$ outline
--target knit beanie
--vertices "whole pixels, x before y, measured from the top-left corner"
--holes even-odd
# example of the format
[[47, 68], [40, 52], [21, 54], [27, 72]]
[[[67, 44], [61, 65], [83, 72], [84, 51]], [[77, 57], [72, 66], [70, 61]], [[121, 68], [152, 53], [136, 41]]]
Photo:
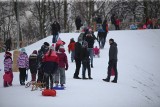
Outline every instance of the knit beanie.
[[25, 48], [21, 48], [21, 52], [26, 52]]
[[31, 53], [33, 54], [37, 54], [37, 50], [35, 50]]
[[44, 42], [45, 47], [46, 46], [49, 46], [49, 43], [48, 42]]
[[12, 54], [11, 53], [7, 51], [6, 53], [5, 51], [5, 56], [12, 56]]
[[51, 51], [52, 50], [56, 49], [54, 47], [54, 45], [53, 43], [50, 47]]

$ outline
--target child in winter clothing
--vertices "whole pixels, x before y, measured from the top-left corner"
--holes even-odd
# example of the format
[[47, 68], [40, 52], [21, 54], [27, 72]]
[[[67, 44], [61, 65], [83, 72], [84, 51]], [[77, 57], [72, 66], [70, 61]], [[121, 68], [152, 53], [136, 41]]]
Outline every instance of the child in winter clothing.
[[20, 84], [23, 85], [25, 85], [26, 71], [27, 70], [29, 69], [29, 59], [27, 54], [24, 47], [23, 49], [22, 47], [21, 52], [18, 58], [17, 63], [20, 73], [20, 77], [19, 75], [20, 79], [18, 80], [20, 80]]
[[58, 86], [59, 80], [60, 78], [60, 83], [62, 87], [63, 87], [66, 82], [65, 79], [66, 81], [65, 70], [68, 70], [68, 61], [67, 56], [65, 52], [65, 50], [63, 46], [60, 46], [59, 51], [57, 53], [58, 59], [59, 57], [59, 62], [58, 69], [55, 76], [55, 80], [56, 86]]
[[[43, 65], [44, 73], [45, 81], [46, 89], [49, 89], [49, 86], [51, 90], [53, 87], [53, 77], [58, 68], [58, 64], [59, 62], [58, 55], [57, 57], [55, 50], [54, 52], [54, 48], [55, 47], [51, 46], [48, 52], [44, 55], [43, 60]], [[49, 83], [49, 78], [50, 80], [50, 86]]]
[[32, 77], [31, 81], [36, 81], [37, 67], [38, 63], [37, 58], [37, 50], [34, 50], [30, 56], [29, 57], [29, 67], [31, 74], [31, 79]]
[[98, 57], [100, 57], [99, 53], [100, 55], [100, 50], [96, 45], [93, 49], [94, 54], [94, 58], [97, 54]]
[[[89, 55], [89, 51], [87, 50], [88, 46], [88, 43], [85, 41], [84, 40], [82, 47], [81, 56], [83, 68], [82, 69], [82, 79], [87, 79], [90, 78], [89, 79], [92, 79], [91, 74], [90, 61]], [[85, 76], [86, 68], [88, 71], [88, 78]]]
[[71, 40], [70, 38], [70, 42], [68, 46], [68, 52], [71, 53], [71, 61], [73, 62], [74, 61], [75, 49], [75, 42], [73, 37]]
[[[4, 78], [4, 87], [12, 86], [13, 77], [12, 68], [12, 54], [10, 52], [6, 52], [4, 58], [5, 56], [4, 63], [4, 73], [5, 71]], [[10, 78], [9, 79], [5, 79], [6, 75], [8, 77], [6, 78]]]
[[66, 45], [64, 44], [66, 43], [59, 38], [57, 42], [56, 41], [55, 51], [57, 52], [58, 51], [60, 46], [62, 45]]

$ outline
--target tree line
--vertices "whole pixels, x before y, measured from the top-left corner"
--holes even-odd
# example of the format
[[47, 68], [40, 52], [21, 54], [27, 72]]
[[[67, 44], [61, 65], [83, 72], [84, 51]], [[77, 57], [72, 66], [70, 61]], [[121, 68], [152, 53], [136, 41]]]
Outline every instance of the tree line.
[[[20, 41], [26, 40], [29, 41], [39, 40], [46, 37], [46, 36], [50, 35], [50, 26], [52, 22], [56, 20], [60, 23], [61, 28], [61, 32], [74, 32], [75, 28], [75, 20], [76, 16], [80, 16], [82, 20], [83, 24], [85, 21], [88, 25], [92, 26], [94, 19], [95, 15], [100, 15], [104, 21], [104, 19], [107, 19], [109, 23], [110, 22], [110, 18], [112, 14], [116, 14], [122, 22], [126, 22], [133, 21], [133, 22], [142, 21], [144, 22], [147, 17], [154, 18], [159, 18], [160, 14], [160, 1], [158, 0], [102, 0], [101, 1], [97, 0], [34, 0], [36, 1], [28, 0], [27, 1], [21, 0], [12, 0], [8, 1], [0, 1], [0, 37], [1, 41], [5, 41], [9, 38], [11, 37], [12, 39], [16, 41], [17, 39]], [[31, 43], [26, 43], [29, 44]]]

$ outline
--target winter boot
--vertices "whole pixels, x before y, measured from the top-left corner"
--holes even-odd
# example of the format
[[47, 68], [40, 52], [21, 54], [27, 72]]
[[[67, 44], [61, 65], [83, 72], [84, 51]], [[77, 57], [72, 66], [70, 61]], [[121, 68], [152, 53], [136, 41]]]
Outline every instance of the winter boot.
[[107, 79], [101, 79], [106, 82], [110, 82], [110, 79], [106, 78]]
[[114, 83], [117, 83], [117, 80], [113, 80], [110, 82]]

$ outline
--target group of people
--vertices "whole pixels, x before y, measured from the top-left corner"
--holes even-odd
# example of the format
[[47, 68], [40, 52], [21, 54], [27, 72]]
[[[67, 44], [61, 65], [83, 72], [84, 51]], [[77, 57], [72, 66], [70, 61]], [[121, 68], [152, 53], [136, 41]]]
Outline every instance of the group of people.
[[[31, 81], [33, 82], [38, 81], [36, 82], [41, 82], [45, 83], [46, 90], [47, 89], [52, 89], [54, 83], [57, 87], [60, 83], [61, 87], [64, 87], [65, 81], [65, 70], [68, 70], [68, 61], [66, 53], [63, 45], [66, 44], [61, 40], [59, 39], [56, 43], [51, 45], [47, 42], [43, 42], [45, 43], [42, 45], [40, 50], [35, 50], [28, 56], [27, 52], [26, 52], [25, 48], [20, 49], [20, 53], [17, 59], [17, 65], [19, 69], [19, 77], [20, 85], [25, 85], [26, 74], [27, 70], [31, 69], [30, 70], [31, 74]], [[8, 81], [5, 77], [4, 80], [4, 87], [12, 86], [12, 81], [13, 79], [12, 66], [12, 54], [8, 51], [6, 52], [5, 53], [4, 66], [4, 70], [5, 74], [3, 74], [11, 77], [12, 79], [11, 81]], [[37, 73], [38, 71], [38, 77], [36, 81]], [[6, 74], [11, 74], [9, 75]], [[49, 81], [50, 78], [50, 83]]]
[[[44, 42], [44, 43], [38, 51], [36, 50], [35, 49], [29, 57], [25, 49], [26, 48], [22, 48], [18, 57], [17, 61], [17, 65], [19, 69], [20, 72], [19, 77], [20, 85], [25, 85], [26, 73], [30, 68], [31, 76], [31, 81], [44, 82], [45, 82], [45, 85], [46, 89], [52, 88], [54, 83], [57, 87], [59, 83], [60, 83], [62, 87], [64, 86], [65, 82], [65, 70], [68, 70], [68, 59], [64, 48], [65, 42], [60, 39], [59, 36], [60, 28], [59, 23], [55, 21], [51, 26], [52, 26], [52, 33], [53, 37], [52, 42], [53, 43], [50, 47], [50, 45], [48, 42]], [[79, 36], [77, 42], [74, 41], [74, 37], [70, 39], [70, 43], [68, 45], [68, 52], [71, 53], [71, 62], [75, 61], [76, 68], [73, 77], [75, 79], [81, 79], [79, 76], [80, 69], [82, 63], [82, 79], [93, 79], [91, 75], [91, 68], [93, 68], [93, 57], [98, 54], [98, 58], [100, 52], [98, 47], [96, 46], [94, 47], [95, 40], [97, 40], [100, 48], [104, 48], [107, 35], [108, 31], [108, 25], [107, 20], [104, 20], [98, 32], [97, 39], [93, 31], [91, 28], [87, 28], [83, 29], [83, 31]], [[111, 69], [114, 69], [115, 75], [115, 79], [111, 82], [117, 83], [118, 76], [117, 69], [117, 54], [118, 52], [117, 45], [112, 38], [109, 41], [110, 44], [109, 57], [108, 75], [106, 79], [102, 79], [107, 82], [111, 81], [110, 80], [111, 73]], [[12, 54], [8, 51], [7, 50], [5, 54], [4, 65], [4, 69], [5, 73], [4, 78], [8, 75], [12, 78], [9, 82], [5, 81], [7, 79], [4, 79], [4, 87], [12, 86], [13, 75], [12, 70]], [[88, 72], [88, 78], [86, 75], [86, 69]], [[38, 72], [38, 77], [36, 81], [37, 74]], [[49, 80], [50, 78], [50, 82], [49, 84]], [[80, 25], [78, 28], [79, 29]]]
[[[75, 72], [73, 76], [74, 79], [93, 79], [91, 75], [91, 68], [93, 68], [93, 57], [96, 55], [98, 55], [99, 58], [99, 52], [100, 52], [98, 47], [96, 46], [94, 47], [95, 40], [99, 40], [95, 37], [93, 30], [92, 32], [92, 29], [88, 28], [88, 29], [81, 30], [83, 31], [81, 32], [76, 43], [74, 40], [74, 38], [71, 38], [68, 47], [68, 52], [71, 53], [71, 62], [75, 61], [76, 67]], [[118, 76], [117, 69], [117, 54], [118, 52], [117, 45], [114, 41], [114, 39], [110, 39], [109, 42], [110, 43], [109, 58], [108, 75], [106, 79], [103, 79], [104, 81], [109, 82], [110, 80], [111, 73], [111, 69], [114, 69], [115, 75], [115, 77], [113, 81], [111, 82], [117, 83]], [[103, 42], [107, 41], [105, 40], [106, 34], [107, 36], [108, 28], [107, 29], [108, 26], [106, 19], [102, 25], [102, 29], [106, 30], [105, 33], [102, 34], [103, 40]], [[81, 66], [82, 64], [82, 78], [80, 77], [79, 76]], [[88, 76], [86, 76], [86, 69], [88, 72]], [[97, 36], [98, 37], [100, 34], [97, 35]], [[103, 46], [104, 48], [104, 43]]]

